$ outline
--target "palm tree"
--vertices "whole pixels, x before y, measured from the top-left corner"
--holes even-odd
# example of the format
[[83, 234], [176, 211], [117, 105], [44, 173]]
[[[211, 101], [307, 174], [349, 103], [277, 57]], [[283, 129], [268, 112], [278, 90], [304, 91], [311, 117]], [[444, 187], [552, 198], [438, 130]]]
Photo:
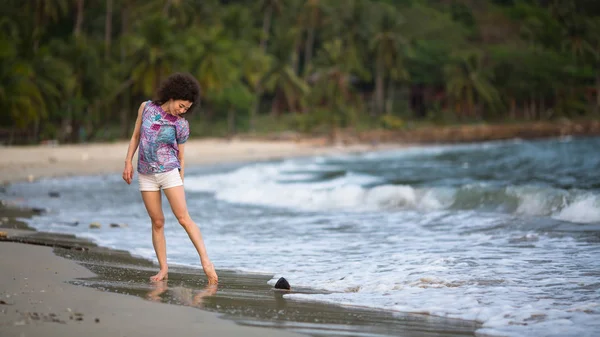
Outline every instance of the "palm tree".
[[304, 104], [303, 99], [308, 93], [309, 89], [306, 83], [296, 75], [292, 67], [288, 64], [276, 62], [275, 67], [271, 69], [266, 80], [266, 86], [272, 90], [275, 94], [272, 104], [271, 113], [274, 115], [279, 115], [282, 107], [286, 108], [293, 111], [298, 111], [303, 109]]
[[239, 80], [241, 76], [240, 70], [240, 66], [243, 55], [241, 50], [237, 46], [236, 42], [224, 36], [224, 31], [222, 27], [218, 26], [200, 30], [192, 30], [187, 35], [186, 43], [188, 59], [187, 61], [188, 67], [198, 79], [208, 101], [215, 100], [222, 95], [223, 90]]
[[263, 18], [262, 35], [260, 41], [260, 47], [263, 51], [266, 51], [267, 43], [269, 39], [270, 33], [271, 24], [273, 15], [277, 13], [281, 13], [283, 8], [283, 0], [261, 0], [259, 3], [259, 11], [263, 12]]
[[[309, 69], [311, 62], [314, 48], [316, 31], [324, 19], [324, 3], [320, 0], [305, 0], [300, 16], [300, 23], [302, 26], [302, 30], [306, 31], [306, 37], [304, 49], [304, 69]], [[304, 73], [304, 79], [308, 76], [310, 72], [306, 71]]]
[[[9, 118], [8, 125], [13, 125], [17, 128], [23, 130], [30, 126], [33, 123], [39, 123], [40, 119], [47, 117], [47, 109], [42, 92], [35, 81], [35, 74], [31, 63], [18, 57], [15, 42], [5, 38], [0, 38], [0, 48], [4, 51], [0, 55], [0, 109], [8, 113]], [[12, 127], [11, 132], [11, 143], [15, 131]], [[8, 122], [4, 119], [3, 123]]]
[[72, 94], [75, 89], [76, 83], [73, 74], [73, 69], [67, 60], [60, 58], [54, 54], [49, 46], [44, 46], [39, 49], [31, 63], [33, 71], [35, 75], [35, 81], [40, 90], [48, 108], [49, 114], [61, 111], [64, 106], [64, 101]]
[[148, 97], [154, 93], [162, 78], [171, 73], [175, 65], [180, 64], [183, 57], [183, 44], [177, 41], [171, 32], [173, 28], [173, 21], [162, 16], [154, 15], [156, 16], [150, 16], [141, 21], [137, 28], [137, 34], [132, 34], [125, 38], [123, 42], [128, 43], [131, 49], [133, 65], [132, 76], [135, 82], [135, 87]]
[[589, 36], [591, 40], [591, 45], [593, 45], [592, 53], [594, 60], [596, 72], [595, 80], [596, 92], [596, 102], [594, 110], [597, 115], [600, 114], [600, 18], [588, 19], [588, 26]]
[[330, 141], [334, 143], [338, 141], [339, 134], [338, 130], [340, 126], [352, 123], [355, 117], [355, 113], [360, 105], [360, 101], [353, 88], [351, 81], [352, 77], [350, 70], [353, 66], [350, 60], [345, 58], [346, 53], [340, 38], [335, 40], [326, 42], [318, 54], [316, 62], [317, 70], [313, 75], [315, 84], [311, 91], [310, 100], [313, 109], [317, 110], [324, 110], [327, 125], [329, 126], [329, 135]]
[[254, 98], [251, 102], [249, 110], [249, 126], [250, 132], [254, 132], [255, 122], [255, 118], [259, 108], [260, 100], [264, 89], [263, 77], [268, 73], [272, 63], [272, 57], [263, 52], [260, 47], [251, 47], [244, 51], [245, 55], [242, 61], [241, 68], [243, 80], [254, 94]]
[[293, 37], [294, 33], [293, 29], [286, 30], [282, 23], [274, 36], [272, 60], [270, 64], [270, 68], [261, 79], [259, 86], [275, 93], [275, 97], [272, 106], [272, 114], [276, 115], [280, 112], [279, 107], [285, 107], [288, 109], [297, 111], [302, 109], [304, 96], [308, 93], [309, 89], [305, 81], [298, 77], [290, 63], [291, 56], [293, 51]]
[[84, 14], [84, 0], [76, 0], [76, 16], [75, 23], [73, 31], [73, 34], [75, 37], [79, 37], [81, 33], [81, 28], [83, 24]]
[[395, 78], [399, 78], [405, 74], [402, 61], [403, 55], [403, 46], [407, 43], [404, 38], [400, 33], [401, 24], [399, 21], [399, 14], [393, 6], [386, 4], [379, 4], [376, 8], [376, 22], [370, 46], [371, 51], [374, 53], [375, 63], [375, 113], [382, 113], [384, 110], [384, 103], [385, 99], [384, 94], [386, 73], [390, 74]]
[[370, 72], [366, 69], [365, 64], [366, 54], [362, 46], [366, 44], [372, 30], [369, 12], [369, 2], [366, 0], [348, 0], [335, 9], [338, 14], [335, 20], [331, 20], [332, 28], [332, 35], [340, 38], [342, 45], [341, 47], [345, 52], [344, 60], [350, 71], [364, 80], [370, 80]]
[[493, 109], [497, 108], [501, 101], [498, 91], [491, 82], [493, 75], [490, 71], [485, 68], [483, 64], [483, 55], [480, 51], [472, 51], [458, 52], [455, 56], [455, 61], [444, 68], [444, 72], [446, 79], [446, 85], [448, 94], [455, 100], [457, 112], [464, 111], [469, 116], [473, 117], [475, 114], [475, 103], [478, 98], [489, 107]]
[[254, 97], [252, 93], [246, 85], [240, 81], [237, 81], [231, 84], [219, 92], [214, 98], [217, 103], [227, 111], [228, 131], [230, 137], [236, 133], [237, 115], [237, 110], [247, 110], [247, 107], [252, 104]]
[[111, 38], [112, 30], [113, 3], [113, 0], [106, 0], [106, 5], [105, 28], [105, 59], [108, 60], [110, 55]]
[[69, 0], [35, 0], [33, 5], [34, 7], [35, 19], [33, 35], [35, 36], [34, 41], [34, 50], [37, 50], [41, 36], [45, 30], [45, 26], [50, 22], [56, 22], [67, 13], [68, 5]]
[[30, 39], [20, 37], [18, 25], [8, 17], [0, 24], [7, 33], [0, 41], [3, 52], [1, 57], [3, 84], [1, 89], [3, 104], [12, 116], [11, 119], [21, 128], [29, 128], [31, 139], [37, 140], [39, 136], [41, 123], [49, 117], [51, 113], [58, 111], [72, 85], [71, 67], [68, 63], [52, 53], [46, 45], [31, 49]]

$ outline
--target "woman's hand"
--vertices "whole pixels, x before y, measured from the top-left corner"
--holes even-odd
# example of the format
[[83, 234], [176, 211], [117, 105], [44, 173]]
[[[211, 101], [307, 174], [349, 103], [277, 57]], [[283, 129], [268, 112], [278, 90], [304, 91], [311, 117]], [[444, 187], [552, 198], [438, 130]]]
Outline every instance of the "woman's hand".
[[131, 184], [131, 182], [133, 178], [133, 167], [131, 162], [127, 162], [126, 160], [125, 167], [123, 173], [123, 178], [127, 184]]

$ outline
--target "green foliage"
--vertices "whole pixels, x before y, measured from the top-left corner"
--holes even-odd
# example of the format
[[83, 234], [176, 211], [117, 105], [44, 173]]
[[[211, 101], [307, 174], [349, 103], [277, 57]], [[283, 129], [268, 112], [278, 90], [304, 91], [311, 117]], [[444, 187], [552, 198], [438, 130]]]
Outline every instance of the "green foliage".
[[380, 121], [381, 125], [384, 129], [397, 130], [404, 128], [405, 124], [405, 122], [400, 118], [392, 114], [386, 114], [381, 116]]
[[193, 118], [194, 135], [229, 136], [237, 132], [280, 132], [288, 130], [329, 134], [333, 141], [339, 129], [380, 127], [395, 130], [422, 123], [521, 120], [581, 117], [600, 112], [600, 6], [597, 1], [429, 0], [263, 0], [259, 1], [113, 0], [112, 13], [103, 1], [59, 0], [5, 1], [0, 9], [0, 108], [6, 112], [0, 126], [32, 135], [35, 139], [52, 138], [73, 142], [90, 139], [105, 140], [128, 136], [140, 102], [152, 97], [161, 80], [174, 71], [188, 71], [198, 78], [203, 90], [202, 113]]

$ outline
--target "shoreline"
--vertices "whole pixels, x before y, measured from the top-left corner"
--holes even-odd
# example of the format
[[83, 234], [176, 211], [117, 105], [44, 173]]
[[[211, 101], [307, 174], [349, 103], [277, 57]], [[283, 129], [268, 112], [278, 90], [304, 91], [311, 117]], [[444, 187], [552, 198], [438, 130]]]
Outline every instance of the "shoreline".
[[[9, 336], [34, 335], [41, 331], [48, 336], [75, 336], [84, 332], [94, 336], [116, 333], [130, 335], [147, 335], [163, 329], [183, 336], [192, 335], [200, 328], [204, 332], [226, 336], [248, 335], [281, 337], [306, 335], [373, 334], [384, 336], [400, 335], [411, 337], [421, 336], [425, 332], [450, 336], [474, 336], [479, 323], [441, 317], [313, 302], [287, 300], [283, 296], [286, 292], [274, 291], [266, 282], [271, 276], [219, 270], [220, 280], [218, 289], [208, 287], [202, 277], [197, 281], [201, 270], [182, 266], [173, 266], [167, 282], [152, 283], [146, 280], [156, 267], [151, 261], [133, 256], [128, 252], [98, 246], [90, 240], [72, 235], [37, 231], [18, 219], [32, 214], [28, 209], [13, 209], [0, 205], [0, 215], [5, 218], [0, 228], [9, 238], [0, 239], [0, 252], [11, 257], [0, 262], [3, 272], [0, 296], [6, 302], [0, 322]], [[146, 321], [159, 312], [169, 314], [170, 319], [153, 321], [149, 330]], [[311, 289], [292, 289], [296, 293], [316, 293]], [[135, 308], [136, 314], [124, 309]], [[138, 329], [138, 324], [145, 324], [144, 329]], [[96, 309], [99, 303], [102, 310]]]
[[[358, 132], [350, 130], [340, 131], [336, 144], [329, 143], [326, 137], [319, 137], [290, 133], [285, 133], [262, 136], [254, 136], [240, 135], [232, 139], [218, 138], [198, 138], [189, 140], [186, 144], [186, 165], [196, 166], [274, 160], [297, 157], [372, 151], [438, 144], [452, 144], [508, 140], [513, 139], [536, 140], [563, 137], [591, 137], [600, 135], [600, 120], [567, 120], [496, 124], [468, 124], [449, 126], [422, 126], [411, 129], [395, 130], [370, 130]], [[0, 146], [0, 185], [20, 181], [32, 181], [41, 178], [118, 173], [122, 172], [129, 141], [122, 140], [110, 143], [91, 143], [87, 144]], [[134, 169], [138, 156], [134, 156]]]
[[[5, 185], [16, 182], [33, 181], [42, 178], [53, 178], [58, 177], [121, 173], [124, 166], [124, 160], [127, 152], [128, 142], [118, 142], [114, 143], [100, 143], [69, 145], [47, 145], [0, 147], [0, 183]], [[186, 167], [285, 159], [296, 157], [338, 154], [407, 147], [409, 144], [385, 144], [377, 145], [359, 144], [344, 146], [330, 146], [315, 142], [275, 141], [200, 139], [186, 142]], [[137, 166], [137, 156], [133, 157], [134, 170]]]

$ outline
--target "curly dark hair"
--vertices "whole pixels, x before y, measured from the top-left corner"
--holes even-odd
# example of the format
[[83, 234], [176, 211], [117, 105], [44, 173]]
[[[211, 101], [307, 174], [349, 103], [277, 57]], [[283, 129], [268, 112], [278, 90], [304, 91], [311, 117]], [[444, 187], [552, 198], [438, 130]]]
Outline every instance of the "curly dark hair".
[[175, 73], [163, 80], [157, 92], [157, 97], [153, 102], [158, 105], [162, 105], [163, 104], [171, 99], [178, 100], [185, 100], [191, 102], [193, 106], [184, 114], [188, 114], [198, 106], [200, 102], [200, 96], [201, 90], [198, 82], [190, 73]]

